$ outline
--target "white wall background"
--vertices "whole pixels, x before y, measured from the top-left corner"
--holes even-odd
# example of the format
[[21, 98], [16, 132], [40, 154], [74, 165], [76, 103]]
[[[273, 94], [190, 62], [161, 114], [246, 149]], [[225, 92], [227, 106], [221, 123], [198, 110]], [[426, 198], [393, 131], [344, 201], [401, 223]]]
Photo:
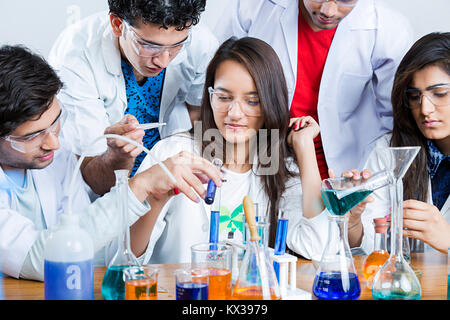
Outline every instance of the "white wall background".
[[[18, 0], [12, 1], [0, 0], [0, 12], [2, 19], [0, 23], [0, 44], [23, 44], [40, 53], [46, 57], [53, 43], [58, 35], [65, 26], [79, 19], [101, 10], [108, 10], [107, 0]], [[411, 22], [417, 39], [423, 35], [433, 31], [450, 31], [450, 0], [374, 0], [387, 2], [392, 7], [403, 13]], [[227, 6], [227, 0], [207, 0], [207, 10], [202, 17], [202, 23], [208, 24], [220, 18], [221, 10]]]

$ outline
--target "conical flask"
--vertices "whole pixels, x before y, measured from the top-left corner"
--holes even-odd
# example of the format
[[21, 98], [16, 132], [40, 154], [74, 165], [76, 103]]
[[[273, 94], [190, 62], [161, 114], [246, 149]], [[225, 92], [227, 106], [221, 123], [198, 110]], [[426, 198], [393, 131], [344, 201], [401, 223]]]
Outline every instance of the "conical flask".
[[376, 151], [379, 159], [383, 165], [394, 173], [395, 181], [390, 187], [391, 203], [393, 210], [391, 220], [391, 250], [389, 258], [375, 276], [372, 287], [372, 293], [373, 299], [380, 300], [416, 300], [421, 298], [421, 288], [420, 283], [414, 272], [404, 257], [402, 248], [403, 242], [403, 186], [402, 179], [414, 159], [419, 151], [421, 147], [399, 147], [397, 148], [387, 148]]
[[103, 279], [101, 289], [102, 295], [105, 300], [125, 300], [125, 284], [122, 270], [130, 266], [140, 266], [140, 264], [130, 248], [130, 236], [128, 222], [128, 170], [115, 170], [116, 180], [116, 188], [118, 188], [117, 198], [118, 204], [117, 208], [120, 211], [118, 215], [120, 232], [120, 236], [118, 238], [118, 248], [113, 258], [109, 264]]
[[349, 245], [347, 235], [347, 229], [348, 217], [339, 215], [328, 214], [329, 226], [328, 241], [326, 246], [322, 255], [321, 261], [317, 270], [313, 284], [313, 292], [316, 297], [320, 299], [331, 300], [352, 300], [357, 299], [360, 295], [360, 286]]
[[246, 249], [239, 273], [239, 276], [233, 291], [231, 299], [238, 300], [280, 300], [281, 296], [278, 284], [271, 260], [265, 246], [259, 244], [260, 237], [258, 234], [254, 208], [252, 200], [248, 196], [244, 197], [243, 206], [250, 233], [250, 239], [246, 244]]

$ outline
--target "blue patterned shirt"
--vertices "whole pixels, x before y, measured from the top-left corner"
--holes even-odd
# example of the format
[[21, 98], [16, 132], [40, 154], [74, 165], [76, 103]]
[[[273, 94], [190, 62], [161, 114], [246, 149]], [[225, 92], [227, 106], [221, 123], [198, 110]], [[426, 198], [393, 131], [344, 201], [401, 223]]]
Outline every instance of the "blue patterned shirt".
[[[159, 122], [160, 105], [166, 69], [162, 70], [157, 76], [146, 79], [145, 83], [141, 85], [138, 84], [134, 75], [132, 66], [123, 60], [122, 61], [122, 70], [125, 80], [126, 92], [128, 105], [125, 114], [130, 114], [136, 117], [140, 124], [146, 123]], [[160, 139], [159, 129], [153, 129], [147, 130], [143, 140], [144, 146], [150, 150]], [[143, 160], [146, 154], [143, 151], [136, 159], [135, 163], [130, 176], [133, 177]]]
[[430, 175], [432, 187], [432, 194], [433, 204], [440, 210], [441, 210], [449, 195], [450, 191], [450, 155], [445, 155], [439, 151], [439, 149], [435, 146], [431, 140], [428, 140], [428, 171]]

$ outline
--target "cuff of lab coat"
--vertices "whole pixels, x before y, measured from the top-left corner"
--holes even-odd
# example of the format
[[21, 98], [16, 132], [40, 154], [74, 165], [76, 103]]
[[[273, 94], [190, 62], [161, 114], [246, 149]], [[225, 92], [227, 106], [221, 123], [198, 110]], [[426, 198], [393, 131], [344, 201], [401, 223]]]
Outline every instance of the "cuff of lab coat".
[[137, 220], [151, 210], [151, 207], [149, 203], [148, 203], [146, 199], [144, 202], [140, 202], [136, 197], [132, 190], [128, 186], [128, 206], [129, 210], [132, 214], [133, 215], [129, 215], [129, 220], [130, 218], [129, 225], [130, 225], [134, 224]]

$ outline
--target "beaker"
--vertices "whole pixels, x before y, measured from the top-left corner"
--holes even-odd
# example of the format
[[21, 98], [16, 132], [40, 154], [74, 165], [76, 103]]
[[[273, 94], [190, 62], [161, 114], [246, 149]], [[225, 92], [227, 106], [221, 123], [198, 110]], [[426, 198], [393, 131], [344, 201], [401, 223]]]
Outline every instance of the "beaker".
[[259, 243], [260, 237], [258, 233], [253, 203], [248, 196], [244, 197], [243, 206], [251, 238], [247, 240], [246, 248], [243, 260], [239, 272], [238, 279], [233, 290], [231, 299], [238, 300], [277, 300], [281, 299], [280, 291], [271, 259], [266, 246]]
[[320, 299], [333, 300], [352, 300], [357, 299], [360, 295], [360, 286], [349, 245], [347, 235], [347, 228], [348, 218], [347, 216], [328, 214], [329, 226], [328, 241], [323, 253], [319, 266], [316, 271], [315, 278], [313, 284], [313, 292], [316, 297]]
[[191, 265], [195, 268], [207, 269], [209, 272], [209, 300], [227, 300], [231, 296], [232, 282], [232, 246], [222, 243], [199, 243], [191, 247]]
[[208, 300], [209, 278], [209, 272], [207, 269], [189, 268], [183, 269], [178, 269], [174, 271], [175, 278], [176, 282], [176, 300]]
[[140, 266], [140, 264], [130, 248], [130, 238], [128, 222], [128, 178], [129, 170], [115, 170], [116, 179], [117, 197], [119, 214], [118, 215], [118, 223], [120, 230], [120, 234], [118, 238], [118, 248], [113, 258], [109, 264], [103, 279], [101, 289], [102, 295], [105, 300], [125, 300], [125, 285], [123, 273], [123, 269], [132, 266]]
[[157, 290], [158, 274], [159, 270], [157, 267], [147, 266], [134, 266], [132, 267], [128, 267], [123, 270], [125, 285], [125, 300], [157, 300]]
[[411, 267], [404, 257], [402, 248], [403, 244], [403, 186], [402, 179], [421, 147], [398, 147], [396, 148], [386, 148], [376, 151], [379, 159], [384, 166], [394, 172], [395, 182], [390, 185], [389, 189], [391, 197], [391, 203], [393, 210], [391, 218], [391, 250], [389, 258], [375, 276], [372, 287], [372, 297], [376, 300], [413, 300], [420, 299], [421, 295], [421, 288], [420, 283]]

